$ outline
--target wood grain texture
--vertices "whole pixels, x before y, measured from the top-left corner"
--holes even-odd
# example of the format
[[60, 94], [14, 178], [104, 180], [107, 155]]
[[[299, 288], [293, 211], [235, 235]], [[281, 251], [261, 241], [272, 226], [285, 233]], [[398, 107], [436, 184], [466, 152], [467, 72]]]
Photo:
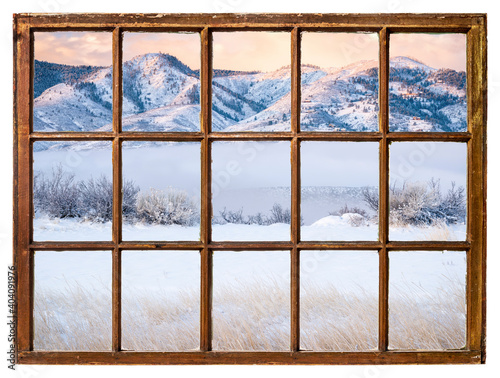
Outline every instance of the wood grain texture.
[[392, 27], [398, 30], [449, 30], [455, 32], [459, 30], [466, 30], [473, 25], [479, 25], [484, 22], [485, 14], [368, 14], [235, 14], [228, 13], [206, 14], [196, 13], [178, 14], [61, 14], [48, 15], [44, 14], [26, 13], [16, 17], [29, 19], [33, 27], [39, 30], [58, 28], [63, 29], [70, 27], [110, 29], [118, 25], [124, 28], [139, 29], [164, 27], [169, 29], [200, 30], [207, 25], [216, 28], [240, 28], [251, 29], [280, 28], [285, 30], [290, 29], [298, 25], [305, 28], [315, 28], [328, 27], [332, 30], [354, 30], [362, 28], [370, 28], [367, 30], [375, 30], [381, 27]]
[[467, 295], [467, 347], [471, 349], [482, 349], [482, 362], [485, 362], [486, 302], [486, 166], [486, 95], [487, 88], [486, 63], [486, 34], [485, 25], [479, 25], [471, 28], [467, 36], [467, 44], [468, 94], [468, 126], [473, 138], [468, 144], [468, 232], [471, 248], [468, 254]]
[[113, 123], [113, 132], [114, 136], [112, 148], [113, 190], [113, 201], [112, 236], [114, 247], [112, 254], [112, 351], [121, 351], [121, 335], [122, 331], [121, 308], [121, 289], [122, 285], [121, 278], [121, 251], [119, 247], [122, 237], [122, 144], [119, 138], [122, 125], [122, 54], [123, 36], [120, 28], [116, 28], [113, 32], [112, 48], [113, 62]]
[[300, 252], [296, 246], [300, 240], [301, 224], [301, 211], [300, 207], [301, 199], [301, 179], [300, 141], [297, 137], [300, 130], [301, 93], [300, 89], [301, 85], [301, 33], [299, 28], [294, 28], [291, 33], [291, 132], [293, 136], [291, 147], [291, 233], [291, 241], [293, 245], [290, 255], [291, 262], [290, 271], [290, 334], [291, 338], [290, 343], [290, 349], [297, 352], [300, 348]]
[[386, 351], [389, 343], [388, 337], [389, 333], [389, 268], [388, 251], [386, 246], [389, 240], [389, 142], [387, 138], [389, 131], [389, 68], [390, 36], [387, 28], [383, 28], [379, 33], [379, 125], [379, 130], [383, 137], [379, 143], [379, 237], [382, 247], [379, 252], [379, 328], [378, 347], [380, 351]]
[[15, 263], [17, 274], [17, 347], [19, 351], [33, 350], [33, 321], [32, 317], [33, 307], [33, 270], [34, 266], [33, 255], [29, 249], [29, 245], [32, 239], [32, 216], [33, 212], [32, 201], [32, 150], [29, 138], [32, 122], [32, 117], [33, 47], [33, 42], [29, 27], [29, 20], [16, 20], [15, 29], [15, 41], [16, 51], [14, 64], [15, 74], [15, 89], [14, 97], [17, 112], [14, 122], [14, 126], [17, 131], [17, 139], [16, 144], [17, 156], [14, 161], [18, 164], [14, 167], [16, 174], [16, 182], [17, 196], [14, 200], [16, 218], [14, 227], [15, 249]]
[[416, 351], [400, 352], [390, 351], [382, 353], [378, 352], [273, 352], [188, 352], [184, 353], [140, 352], [124, 352], [115, 353], [111, 352], [23, 352], [19, 354], [19, 363], [26, 364], [70, 364], [107, 365], [128, 364], [147, 365], [190, 364], [202, 365], [207, 364], [247, 365], [256, 364], [284, 365], [288, 364], [319, 365], [329, 364], [346, 365], [387, 364], [479, 364], [481, 360], [481, 351], [460, 351], [430, 352]]
[[212, 251], [209, 247], [211, 240], [212, 218], [212, 177], [211, 173], [212, 165], [212, 144], [208, 137], [211, 132], [212, 116], [211, 110], [212, 106], [212, 33], [207, 27], [201, 31], [201, 130], [203, 134], [203, 138], [201, 146], [201, 241], [203, 245], [201, 252], [201, 286], [200, 290], [201, 294], [200, 309], [200, 351], [210, 351], [212, 347], [212, 257]]

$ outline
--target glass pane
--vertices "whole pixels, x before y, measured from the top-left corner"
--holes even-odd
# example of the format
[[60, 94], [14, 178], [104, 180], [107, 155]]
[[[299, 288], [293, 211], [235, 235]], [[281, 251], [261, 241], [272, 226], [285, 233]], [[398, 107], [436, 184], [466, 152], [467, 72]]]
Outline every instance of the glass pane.
[[229, 33], [213, 33], [213, 44], [212, 115], [212, 131], [290, 131], [291, 100], [290, 93], [291, 88], [290, 71], [290, 33], [282, 32], [233, 32]]
[[301, 256], [301, 288], [300, 311], [301, 349], [317, 351], [359, 351], [376, 349], [378, 336], [378, 253], [366, 251], [302, 251]]
[[111, 142], [35, 142], [33, 146], [33, 172], [34, 176], [33, 185], [34, 204], [33, 237], [35, 241], [90, 241], [111, 240], [112, 204], [112, 167]]
[[389, 320], [389, 348], [394, 349], [426, 349], [439, 350], [464, 348], [466, 340], [466, 252], [424, 252], [416, 251], [414, 252], [390, 252]]
[[200, 143], [155, 142], [123, 142], [123, 240], [158, 240], [177, 241], [200, 240], [200, 182], [201, 178], [200, 157]]
[[201, 50], [200, 37], [198, 33], [124, 33], [123, 46], [123, 94], [122, 127], [124, 131], [188, 131], [195, 132], [200, 131], [200, 85], [199, 72], [201, 60]]
[[198, 251], [181, 252], [177, 251], [123, 251], [122, 259], [122, 345], [125, 350], [185, 351], [199, 349], [200, 295], [200, 256]]
[[289, 350], [290, 337], [290, 254], [286, 251], [276, 251], [270, 252], [258, 251], [240, 252], [214, 252], [213, 263], [213, 350], [249, 351], [280, 351]]
[[378, 131], [379, 127], [378, 122], [378, 58], [379, 42], [377, 33], [330, 33], [306, 32], [302, 34], [301, 101], [301, 130], [306, 131]]
[[112, 307], [111, 287], [112, 271], [111, 253], [106, 251], [66, 251], [62, 252], [46, 251], [37, 251], [35, 255], [34, 310], [34, 350], [75, 351], [111, 351], [112, 321], [111, 313]]
[[96, 131], [102, 131], [101, 128], [111, 128], [112, 116], [112, 34], [104, 32], [35, 32], [34, 37], [34, 83], [33, 130], [46, 132], [69, 131], [83, 132]]
[[465, 143], [429, 142], [397, 142], [390, 145], [390, 209], [389, 228], [391, 240], [466, 240], [466, 219], [467, 147]]
[[290, 212], [291, 200], [290, 183], [291, 177], [290, 154], [290, 142], [215, 142], [213, 146], [212, 156], [213, 166], [212, 180], [213, 210], [212, 230], [213, 240], [224, 241], [243, 241], [260, 240], [264, 241], [279, 240], [290, 240]]
[[467, 132], [466, 66], [466, 34], [393, 34], [390, 38], [390, 131], [399, 131]]
[[301, 234], [301, 240], [332, 240], [341, 241], [364, 240], [378, 240], [378, 192], [379, 182], [378, 143], [362, 142], [301, 142], [301, 215], [302, 219]]

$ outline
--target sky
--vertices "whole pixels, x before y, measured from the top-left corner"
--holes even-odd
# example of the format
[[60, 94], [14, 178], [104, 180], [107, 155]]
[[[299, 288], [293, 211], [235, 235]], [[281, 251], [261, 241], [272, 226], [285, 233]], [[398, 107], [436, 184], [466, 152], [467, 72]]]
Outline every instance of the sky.
[[127, 61], [138, 55], [149, 53], [156, 53], [160, 52], [167, 53], [176, 57], [182, 62], [194, 70], [199, 69], [201, 64], [201, 43], [199, 33], [129, 33], [124, 33], [123, 44], [123, 60]]
[[375, 33], [330, 33], [304, 32], [302, 35], [302, 63], [316, 65], [324, 68], [329, 67], [342, 67], [361, 60], [377, 60], [379, 48], [378, 35]]
[[459, 71], [466, 71], [466, 34], [395, 34], [390, 36], [390, 53], [391, 57], [400, 56], [407, 56], [415, 58], [432, 67], [437, 68], [450, 68]]
[[[290, 64], [290, 34], [286, 32], [215, 32], [213, 36], [213, 68], [248, 71], [272, 71]], [[112, 35], [108, 32], [36, 32], [35, 37], [35, 59], [73, 65], [95, 65], [106, 66], [112, 64]], [[304, 32], [302, 36], [302, 63], [316, 65], [322, 67], [342, 67], [360, 60], [378, 60], [378, 37], [376, 33], [322, 33]], [[391, 47], [390, 52], [391, 56], [409, 56], [417, 59], [434, 68], [449, 68], [464, 71], [466, 67], [466, 34], [392, 34], [390, 40]], [[154, 52], [164, 52], [175, 56], [192, 69], [200, 69], [200, 37], [198, 33], [124, 33], [123, 54], [124, 60], [128, 60], [138, 55]]]
[[35, 59], [56, 63], [72, 65], [86, 65], [109, 66], [112, 64], [112, 33], [108, 32], [35, 32]]

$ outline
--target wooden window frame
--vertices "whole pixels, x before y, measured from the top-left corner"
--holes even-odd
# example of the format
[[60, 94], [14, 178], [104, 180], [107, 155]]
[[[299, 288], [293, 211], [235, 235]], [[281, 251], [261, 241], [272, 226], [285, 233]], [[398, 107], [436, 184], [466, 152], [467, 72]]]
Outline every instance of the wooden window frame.
[[[486, 14], [478, 14], [151, 14], [16, 14], [14, 18], [14, 261], [17, 271], [17, 357], [20, 364], [405, 364], [485, 363], [486, 266]], [[211, 142], [222, 141], [286, 140], [291, 142], [292, 204], [291, 240], [287, 242], [212, 242], [211, 237]], [[33, 153], [32, 148], [34, 141], [60, 141], [106, 140], [112, 142], [113, 180], [113, 217], [112, 242], [34, 242], [32, 212]], [[201, 295], [200, 352], [145, 352], [121, 350], [121, 254], [123, 250], [199, 250], [201, 254]], [[290, 352], [220, 352], [211, 350], [212, 252], [220, 250], [265, 250], [289, 250], [291, 254], [291, 329]], [[300, 250], [370, 250], [379, 252], [379, 309], [378, 350], [370, 352], [321, 352], [301, 351], [299, 340]], [[33, 132], [33, 78], [34, 66], [33, 33], [38, 31], [110, 31], [113, 36], [113, 126], [112, 132]], [[201, 143], [201, 238], [199, 242], [123, 242], [121, 226], [122, 144], [124, 140], [151, 141], [196, 141]], [[291, 33], [291, 132], [211, 132], [212, 33], [216, 31], [248, 31], [286, 31]], [[107, 250], [112, 252], [112, 350], [108, 352], [60, 352], [33, 351], [34, 250]], [[201, 132], [125, 132], [121, 131], [122, 53], [124, 31], [193, 31], [201, 34]], [[300, 142], [319, 141], [372, 141], [380, 144], [379, 213], [379, 240], [371, 242], [308, 242], [300, 240]], [[379, 132], [300, 132], [300, 35], [301, 31], [371, 32], [379, 34]], [[466, 346], [460, 350], [429, 351], [415, 350], [388, 350], [388, 251], [407, 251], [432, 250], [467, 251], [466, 297], [467, 301]], [[389, 240], [389, 162], [388, 151], [391, 141], [446, 141], [467, 143], [467, 241], [430, 241], [410, 242]], [[395, 32], [438, 32], [465, 33], [467, 37], [467, 91], [468, 107], [466, 132], [390, 132], [389, 127], [389, 35]]]

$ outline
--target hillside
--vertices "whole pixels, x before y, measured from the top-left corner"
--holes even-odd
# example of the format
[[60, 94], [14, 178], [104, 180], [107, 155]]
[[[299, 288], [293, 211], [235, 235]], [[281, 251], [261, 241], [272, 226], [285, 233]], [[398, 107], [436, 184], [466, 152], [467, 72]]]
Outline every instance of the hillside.
[[[191, 69], [172, 55], [158, 53], [151, 53], [135, 57], [123, 64], [123, 129], [142, 131], [199, 131], [200, 91], [199, 71]], [[71, 66], [35, 61], [34, 131], [76, 131], [111, 130], [112, 78], [111, 67]], [[390, 59], [390, 122], [392, 131], [464, 131], [466, 127], [466, 74], [449, 69], [436, 69], [404, 56]], [[301, 124], [302, 130], [346, 131], [378, 131], [378, 63], [374, 61], [360, 61], [342, 68], [324, 68], [308, 65], [302, 65], [302, 91]], [[212, 128], [217, 131], [284, 131], [290, 129], [291, 104], [290, 93], [290, 66], [270, 72], [215, 70], [213, 79], [212, 114]]]

